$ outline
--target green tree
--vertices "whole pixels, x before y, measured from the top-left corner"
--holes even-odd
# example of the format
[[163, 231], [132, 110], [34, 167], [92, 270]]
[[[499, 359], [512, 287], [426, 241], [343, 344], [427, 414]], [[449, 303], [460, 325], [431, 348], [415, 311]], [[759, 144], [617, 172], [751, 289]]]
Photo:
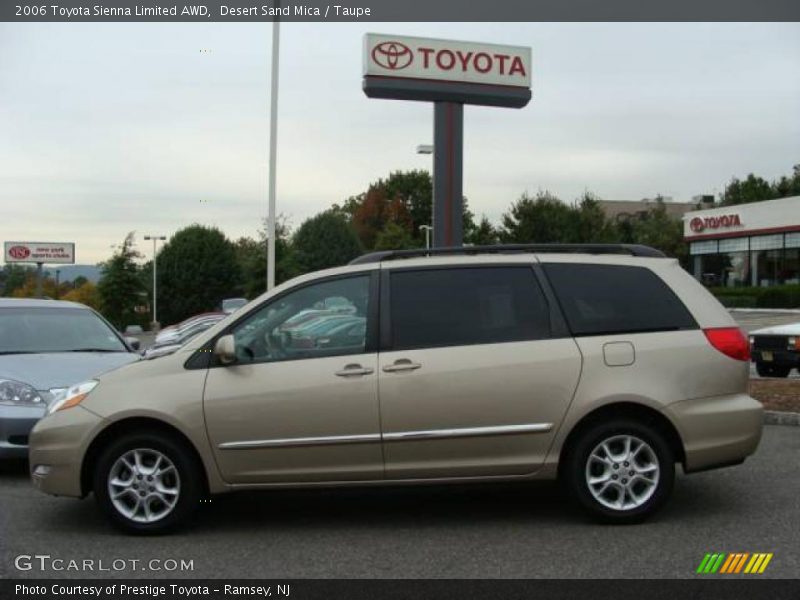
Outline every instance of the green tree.
[[576, 227], [575, 209], [567, 205], [548, 192], [540, 191], [535, 198], [524, 194], [510, 208], [502, 217], [502, 228], [500, 234], [501, 240], [505, 243], [560, 243], [573, 242], [577, 236]]
[[424, 242], [424, 233], [419, 229], [420, 225], [430, 225], [432, 220], [432, 200], [433, 192], [431, 175], [428, 171], [419, 170], [392, 172], [386, 180], [379, 180], [378, 185], [383, 187], [388, 198], [401, 201], [410, 219], [410, 234], [418, 246], [422, 246]]
[[648, 210], [642, 218], [634, 219], [630, 222], [631, 239], [627, 241], [653, 247], [662, 251], [668, 256], [677, 258], [684, 266], [688, 266], [688, 247], [683, 238], [683, 225], [681, 220], [669, 216], [663, 204], [656, 204]]
[[[267, 240], [267, 230], [265, 222], [263, 227], [258, 233], [258, 240], [250, 237], [241, 237], [235, 242], [237, 262], [239, 266], [241, 277], [240, 293], [251, 300], [266, 290]], [[277, 285], [295, 276], [297, 271], [289, 238], [289, 228], [285, 218], [279, 218], [276, 224], [276, 270], [275, 275]]]
[[775, 198], [775, 191], [770, 183], [762, 178], [750, 173], [745, 180], [740, 180], [734, 177], [729, 183], [722, 194], [722, 205], [733, 205], [767, 200]]
[[113, 324], [121, 330], [128, 324], [136, 323], [139, 319], [135, 312], [135, 306], [141, 302], [141, 295], [143, 291], [139, 275], [139, 270], [135, 261], [141, 256], [134, 247], [134, 232], [130, 232], [125, 238], [122, 244], [109, 260], [101, 264], [102, 274], [97, 286], [97, 292], [102, 313]]
[[328, 210], [305, 221], [297, 230], [292, 239], [295, 260], [299, 271], [303, 273], [346, 264], [363, 252], [358, 236], [352, 226], [340, 212]]
[[0, 282], [2, 282], [2, 295], [9, 297], [14, 295], [15, 290], [24, 286], [28, 275], [35, 273], [35, 269], [31, 267], [10, 263], [5, 265], [0, 273]]
[[494, 245], [498, 243], [500, 238], [499, 232], [492, 224], [484, 214], [477, 224], [473, 224], [471, 228], [467, 229], [465, 221], [464, 243], [476, 246]]
[[163, 323], [175, 323], [196, 314], [218, 308], [222, 299], [237, 295], [240, 282], [239, 267], [235, 245], [227, 239], [219, 229], [195, 224], [178, 231], [163, 247], [157, 256], [158, 312], [159, 320]]
[[396, 223], [390, 222], [384, 228], [377, 236], [374, 248], [376, 250], [397, 250], [414, 248], [417, 244], [408, 231]]
[[573, 207], [576, 219], [573, 241], [579, 243], [611, 243], [619, 241], [619, 234], [613, 222], [608, 219], [602, 209], [597, 198], [591, 192], [586, 192]]
[[793, 166], [793, 173], [790, 177], [782, 176], [773, 186], [776, 198], [781, 198], [800, 195], [800, 163]]

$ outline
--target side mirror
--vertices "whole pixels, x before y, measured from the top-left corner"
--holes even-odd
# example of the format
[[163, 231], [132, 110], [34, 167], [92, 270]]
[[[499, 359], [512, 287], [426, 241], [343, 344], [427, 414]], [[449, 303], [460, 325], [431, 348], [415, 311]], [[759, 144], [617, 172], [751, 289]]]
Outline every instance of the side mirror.
[[139, 341], [137, 338], [131, 337], [124, 337], [125, 341], [129, 346], [132, 350], [139, 351], [141, 347], [140, 339]]
[[233, 335], [229, 334], [218, 338], [215, 344], [213, 353], [223, 365], [229, 365], [235, 363], [237, 359], [235, 345], [235, 340]]

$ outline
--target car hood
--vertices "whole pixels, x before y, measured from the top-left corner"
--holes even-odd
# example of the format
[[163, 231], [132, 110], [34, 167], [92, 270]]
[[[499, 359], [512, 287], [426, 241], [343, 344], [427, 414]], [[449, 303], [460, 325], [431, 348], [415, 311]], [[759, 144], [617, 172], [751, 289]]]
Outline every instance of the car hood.
[[52, 353], [0, 355], [0, 377], [10, 378], [29, 384], [41, 391], [56, 388], [63, 388], [140, 359], [139, 354], [127, 352], [102, 353], [97, 352], [77, 352], [73, 353]]
[[750, 335], [777, 335], [800, 336], [800, 322], [796, 323], [793, 323], [769, 327], [756, 330], [750, 332]]

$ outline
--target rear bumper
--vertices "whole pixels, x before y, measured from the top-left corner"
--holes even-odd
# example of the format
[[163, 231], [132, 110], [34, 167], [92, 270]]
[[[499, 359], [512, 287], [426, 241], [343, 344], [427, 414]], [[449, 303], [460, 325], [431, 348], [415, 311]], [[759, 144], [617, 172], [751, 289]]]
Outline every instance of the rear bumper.
[[45, 412], [45, 408], [8, 406], [2, 405], [0, 409], [0, 459], [15, 458], [28, 458], [28, 442], [30, 433], [36, 423], [41, 419]]
[[677, 402], [666, 407], [664, 412], [676, 426], [683, 442], [685, 454], [684, 469], [687, 473], [740, 463], [755, 451], [761, 438], [763, 426], [763, 406], [748, 395], [743, 393]]

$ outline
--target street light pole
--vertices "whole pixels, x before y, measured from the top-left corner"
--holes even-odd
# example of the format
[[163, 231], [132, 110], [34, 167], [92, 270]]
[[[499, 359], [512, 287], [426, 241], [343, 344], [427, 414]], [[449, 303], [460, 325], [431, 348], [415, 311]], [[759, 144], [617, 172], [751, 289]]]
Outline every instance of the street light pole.
[[145, 235], [144, 240], [153, 240], [153, 257], [152, 261], [153, 265], [153, 285], [152, 300], [153, 304], [152, 311], [152, 325], [155, 330], [159, 325], [157, 319], [157, 259], [156, 261], [157, 243], [158, 240], [166, 240], [166, 236], [152, 235]]
[[[432, 155], [434, 151], [434, 146], [431, 144], [419, 144], [416, 148], [416, 153], [422, 155]], [[426, 249], [430, 249], [430, 235], [433, 227], [429, 225], [420, 225], [419, 228], [420, 230], [425, 232], [425, 245]], [[434, 214], [432, 213], [431, 217], [434, 218]]]
[[425, 248], [428, 249], [430, 248], [430, 234], [433, 228], [431, 225], [423, 225], [418, 226], [420, 230], [425, 232]]
[[[271, 290], [275, 285], [275, 246], [276, 224], [276, 169], [277, 135], [278, 88], [279, 78], [279, 47], [280, 37], [279, 20], [276, 16], [273, 21], [272, 34], [271, 96], [270, 119], [269, 175], [268, 192], [268, 214], [267, 233], [268, 237], [267, 258], [267, 291]], [[276, 7], [280, 9], [280, 2], [276, 2]]]

